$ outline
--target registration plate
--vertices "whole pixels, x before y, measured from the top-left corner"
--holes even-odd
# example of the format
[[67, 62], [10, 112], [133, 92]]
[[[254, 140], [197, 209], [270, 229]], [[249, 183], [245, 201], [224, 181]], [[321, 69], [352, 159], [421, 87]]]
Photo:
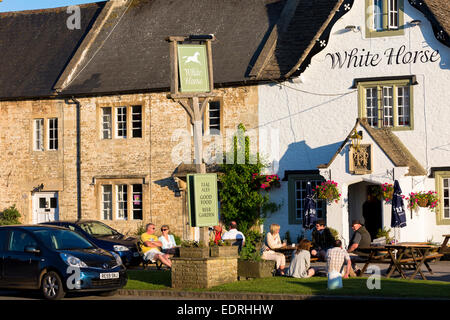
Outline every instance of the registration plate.
[[100, 279], [104, 280], [105, 279], [118, 279], [119, 277], [119, 273], [117, 272], [113, 272], [115, 273], [101, 273], [100, 275]]

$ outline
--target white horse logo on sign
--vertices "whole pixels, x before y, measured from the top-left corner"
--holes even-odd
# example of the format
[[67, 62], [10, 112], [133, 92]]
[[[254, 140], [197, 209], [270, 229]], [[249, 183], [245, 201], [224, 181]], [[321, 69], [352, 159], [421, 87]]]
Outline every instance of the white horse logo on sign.
[[201, 64], [199, 60], [198, 59], [198, 58], [200, 54], [198, 51], [196, 52], [195, 52], [193, 56], [184, 56], [181, 58], [185, 59], [185, 64], [187, 64], [191, 62], [199, 64]]

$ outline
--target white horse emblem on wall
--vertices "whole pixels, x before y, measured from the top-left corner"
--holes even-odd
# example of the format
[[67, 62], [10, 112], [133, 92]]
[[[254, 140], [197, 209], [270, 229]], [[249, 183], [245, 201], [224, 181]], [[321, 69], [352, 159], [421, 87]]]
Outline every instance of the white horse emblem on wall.
[[199, 60], [198, 59], [198, 58], [200, 54], [199, 52], [195, 52], [193, 56], [184, 56], [181, 58], [185, 59], [185, 64], [187, 64], [191, 62], [199, 64], [201, 64]]

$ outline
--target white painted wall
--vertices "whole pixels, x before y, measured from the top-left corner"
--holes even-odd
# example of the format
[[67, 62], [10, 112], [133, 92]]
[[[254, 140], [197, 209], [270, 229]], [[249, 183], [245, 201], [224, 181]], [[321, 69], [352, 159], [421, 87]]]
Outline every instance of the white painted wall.
[[[261, 130], [278, 130], [279, 138], [278, 152], [273, 155], [274, 162], [279, 164], [276, 172], [283, 178], [285, 170], [307, 170], [316, 169], [318, 165], [328, 162], [353, 127], [358, 116], [358, 92], [354, 89], [350, 89], [355, 78], [409, 75], [416, 75], [419, 84], [414, 87], [414, 130], [395, 132], [425, 169], [438, 166], [450, 166], [450, 49], [439, 42], [434, 36], [431, 25], [424, 16], [405, 1], [405, 18], [406, 30], [403, 36], [377, 38], [365, 38], [365, 13], [364, 1], [355, 1], [353, 8], [334, 25], [327, 47], [313, 58], [310, 65], [301, 76], [293, 82], [286, 82], [281, 85], [276, 84], [260, 85], [259, 90], [259, 122]], [[346, 201], [347, 189], [350, 184], [366, 179], [380, 183], [392, 182], [386, 174], [386, 169], [392, 169], [393, 165], [384, 155], [378, 147], [374, 149], [374, 170], [372, 176], [352, 176], [341, 169], [345, 167], [345, 153], [338, 156], [332, 165], [332, 179], [339, 183], [344, 201], [328, 206], [327, 222], [347, 238], [348, 232], [348, 215]], [[431, 239], [440, 242], [444, 233], [450, 233], [450, 226], [436, 226], [434, 213], [421, 208], [418, 213], [413, 213], [412, 221], [408, 210], [408, 227], [399, 231], [400, 241], [423, 241]], [[329, 53], [349, 51], [355, 48], [379, 55], [381, 61], [376, 67], [345, 67], [332, 69]], [[282, 209], [265, 220], [266, 231], [272, 222], [281, 224], [281, 234], [289, 230], [294, 239], [301, 230], [301, 225], [288, 225], [288, 182], [283, 182], [281, 188], [270, 193], [271, 201], [283, 204]], [[389, 47], [397, 49], [404, 45], [408, 51], [439, 50], [440, 59], [436, 62], [400, 64], [388, 64], [388, 57], [384, 54]], [[402, 177], [402, 170], [396, 170], [396, 177], [399, 181], [404, 194], [414, 191], [435, 189], [434, 180], [423, 177]], [[384, 224], [390, 226], [390, 204], [384, 207]], [[346, 25], [355, 25], [361, 27], [359, 32], [345, 31]], [[407, 23], [416, 19], [422, 20], [421, 26], [412, 27]], [[260, 151], [268, 147], [261, 143]]]

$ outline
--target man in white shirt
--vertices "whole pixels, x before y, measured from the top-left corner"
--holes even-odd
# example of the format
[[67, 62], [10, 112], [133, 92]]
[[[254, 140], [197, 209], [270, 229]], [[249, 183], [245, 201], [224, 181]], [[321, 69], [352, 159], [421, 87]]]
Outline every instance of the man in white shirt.
[[245, 245], [245, 237], [243, 233], [237, 230], [237, 223], [234, 221], [233, 220], [230, 224], [230, 230], [224, 233], [222, 237], [222, 240], [237, 240], [237, 242], [242, 242], [242, 244], [238, 246], [240, 247], [240, 248]]

